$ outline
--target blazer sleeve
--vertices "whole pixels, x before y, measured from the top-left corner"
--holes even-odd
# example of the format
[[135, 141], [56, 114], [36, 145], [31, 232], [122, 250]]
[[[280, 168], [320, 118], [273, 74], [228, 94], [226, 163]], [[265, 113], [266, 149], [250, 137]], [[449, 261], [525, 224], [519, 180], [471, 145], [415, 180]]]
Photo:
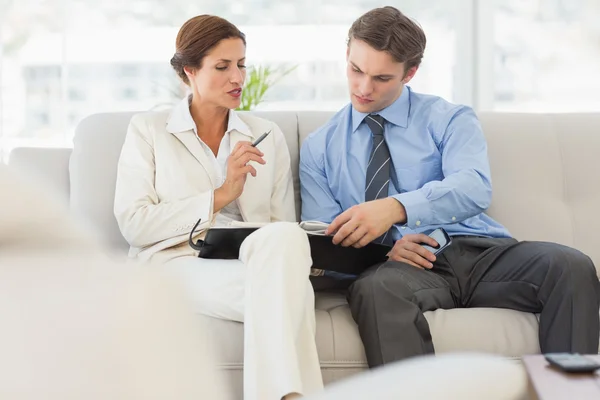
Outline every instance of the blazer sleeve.
[[209, 190], [191, 197], [169, 202], [160, 201], [155, 190], [155, 174], [156, 170], [154, 146], [151, 133], [152, 127], [142, 113], [133, 117], [129, 125], [124, 144], [119, 158], [116, 183], [114, 213], [122, 234], [129, 244], [134, 247], [141, 248], [147, 247], [162, 241], [189, 233], [199, 218], [203, 221], [196, 230], [201, 231], [209, 226], [213, 212], [213, 191]]
[[277, 124], [273, 123], [273, 128], [275, 146], [276, 160], [274, 179], [274, 184], [271, 197], [271, 222], [284, 221], [296, 222], [296, 218], [295, 203], [290, 153], [283, 133]]

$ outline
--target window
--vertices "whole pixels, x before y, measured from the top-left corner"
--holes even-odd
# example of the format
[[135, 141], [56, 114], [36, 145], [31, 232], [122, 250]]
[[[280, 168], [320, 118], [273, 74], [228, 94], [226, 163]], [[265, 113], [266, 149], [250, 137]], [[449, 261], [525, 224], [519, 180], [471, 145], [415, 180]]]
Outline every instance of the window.
[[125, 64], [123, 65], [119, 65], [116, 78], [133, 78], [137, 77], [141, 73], [140, 69], [137, 65], [131, 64]]
[[541, 112], [557, 112], [596, 111], [600, 110], [600, 22], [600, 2], [592, 0], [531, 0], [527, 1], [509, 0], [497, 4], [494, 9], [493, 32], [494, 49], [493, 98], [492, 110], [502, 111]]
[[84, 101], [85, 101], [85, 91], [81, 89], [83, 89], [84, 88], [71, 87], [69, 90], [68, 95], [69, 101], [73, 102]]
[[137, 94], [137, 90], [135, 88], [127, 87], [126, 87], [119, 90], [119, 98], [122, 100], [136, 100], [138, 96]]
[[[389, 3], [377, 0], [262, 0], [228, 2], [220, 0], [132, 0], [117, 2], [99, 2], [91, 0], [20, 0], [0, 3], [0, 160], [13, 146], [28, 145], [70, 146], [76, 122], [91, 113], [117, 111], [138, 111], [169, 107], [185, 94], [185, 89], [169, 65], [178, 28], [190, 17], [203, 13], [219, 14], [240, 27], [248, 37], [248, 65], [297, 66], [294, 71], [277, 83], [259, 107], [265, 110], [336, 110], [348, 102], [345, 72], [345, 45], [348, 28], [357, 17], [368, 10]], [[515, 111], [590, 111], [600, 109], [600, 81], [597, 77], [600, 65], [600, 3], [596, 0], [429, 0], [404, 0], [397, 5], [424, 27], [428, 41], [423, 64], [411, 84], [413, 90], [439, 95], [455, 102], [471, 105], [478, 110]]]

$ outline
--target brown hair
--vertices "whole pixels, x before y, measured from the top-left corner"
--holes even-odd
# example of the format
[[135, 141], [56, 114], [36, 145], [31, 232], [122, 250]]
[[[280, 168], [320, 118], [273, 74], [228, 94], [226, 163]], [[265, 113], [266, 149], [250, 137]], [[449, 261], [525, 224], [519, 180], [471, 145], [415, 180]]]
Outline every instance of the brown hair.
[[190, 19], [183, 24], [178, 33], [176, 40], [176, 51], [170, 62], [171, 65], [183, 81], [189, 85], [189, 80], [184, 71], [184, 67], [201, 68], [204, 57], [222, 40], [232, 38], [240, 38], [246, 46], [245, 35], [234, 25], [228, 21], [220, 17], [211, 15], [200, 15]]
[[361, 16], [352, 24], [348, 34], [348, 46], [353, 38], [365, 42], [378, 51], [387, 51], [396, 62], [405, 63], [405, 72], [411, 68], [420, 65], [426, 46], [426, 35], [419, 25], [394, 7], [388, 6], [374, 9]]

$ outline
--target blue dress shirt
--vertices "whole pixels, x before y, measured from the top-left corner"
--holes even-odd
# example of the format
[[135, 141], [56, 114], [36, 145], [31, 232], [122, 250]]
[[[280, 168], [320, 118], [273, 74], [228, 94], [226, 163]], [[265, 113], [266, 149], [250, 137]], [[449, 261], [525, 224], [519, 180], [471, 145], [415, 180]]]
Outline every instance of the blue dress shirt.
[[[404, 206], [407, 216], [407, 223], [394, 225], [391, 230], [394, 241], [409, 233], [428, 233], [441, 226], [451, 235], [473, 235], [489, 237], [510, 237], [509, 232], [500, 224], [484, 213], [491, 203], [492, 190], [486, 142], [478, 119], [471, 108], [450, 103], [439, 97], [414, 93], [407, 85], [394, 103], [377, 113], [385, 119], [384, 136], [390, 151], [392, 165], [388, 195], [394, 197]], [[302, 206], [302, 220], [315, 220], [329, 223], [342, 212], [365, 201], [365, 180], [368, 160], [372, 145], [372, 135], [364, 119], [368, 114], [358, 112], [349, 104], [331, 118], [329, 122], [315, 131], [303, 142], [300, 157], [300, 171]]]

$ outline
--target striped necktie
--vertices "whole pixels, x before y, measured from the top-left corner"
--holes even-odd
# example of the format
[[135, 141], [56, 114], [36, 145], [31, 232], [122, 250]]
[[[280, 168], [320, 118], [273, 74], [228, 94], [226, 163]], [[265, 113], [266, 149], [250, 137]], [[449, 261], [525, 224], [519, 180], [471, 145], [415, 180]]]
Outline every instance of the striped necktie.
[[[388, 192], [390, 180], [391, 161], [389, 149], [383, 135], [384, 131], [384, 118], [379, 115], [371, 114], [364, 119], [372, 133], [373, 145], [367, 167], [365, 189], [365, 201], [370, 201], [388, 197]], [[388, 236], [389, 231], [374, 241], [383, 244], [392, 245], [392, 240], [391, 235]]]
[[[384, 125], [384, 120], [382, 116], [371, 114], [364, 119], [371, 130], [373, 137], [373, 146], [367, 167], [365, 196], [365, 200], [368, 201], [388, 197], [388, 192], [390, 177], [390, 170], [391, 162], [389, 149], [383, 137]], [[311, 275], [323, 275], [338, 280], [354, 279], [357, 276], [326, 270], [311, 269]], [[389, 231], [380, 237], [374, 240], [374, 242], [392, 246], [392, 239]]]

